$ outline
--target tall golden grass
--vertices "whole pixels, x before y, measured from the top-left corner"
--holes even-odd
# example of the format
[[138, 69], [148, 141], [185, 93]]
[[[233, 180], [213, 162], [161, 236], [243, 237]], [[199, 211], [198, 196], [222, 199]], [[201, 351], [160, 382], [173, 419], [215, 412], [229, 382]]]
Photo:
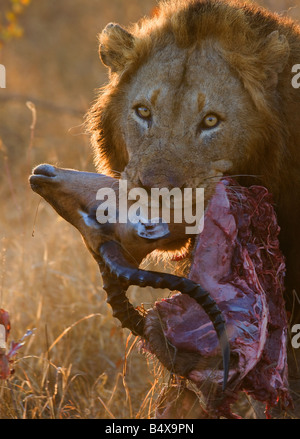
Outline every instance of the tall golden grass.
[[[137, 341], [128, 331], [121, 329], [119, 323], [112, 316], [111, 309], [106, 303], [106, 295], [101, 286], [101, 279], [96, 265], [85, 248], [77, 231], [58, 217], [51, 207], [31, 192], [27, 180], [31, 168], [27, 160], [35, 148], [35, 127], [32, 122], [28, 128], [28, 141], [24, 151], [24, 163], [20, 163], [17, 171], [10, 163], [6, 147], [2, 142], [3, 167], [7, 184], [1, 188], [4, 203], [1, 218], [0, 306], [9, 312], [12, 326], [10, 340], [18, 340], [28, 328], [34, 330], [34, 334], [26, 339], [25, 345], [12, 366], [16, 370], [8, 380], [0, 382], [0, 417], [5, 418], [119, 418], [148, 417], [154, 414], [154, 385], [157, 381], [157, 374], [146, 364], [150, 361], [135, 348]], [[35, 109], [32, 120], [39, 117]], [[19, 170], [20, 174], [16, 181], [16, 174]]]
[[[32, 1], [19, 21], [25, 32], [21, 39], [11, 41], [0, 50], [0, 64], [5, 64], [7, 75], [7, 88], [0, 91], [0, 306], [9, 312], [12, 326], [10, 340], [19, 340], [27, 329], [34, 329], [34, 335], [27, 338], [13, 365], [14, 373], [9, 379], [0, 381], [0, 418], [149, 418], [154, 416], [156, 397], [169, 377], [157, 361], [139, 352], [137, 340], [114, 319], [106, 300], [97, 266], [86, 250], [77, 231], [57, 216], [56, 212], [29, 189], [28, 178], [33, 166], [42, 162], [84, 170], [94, 170], [89, 140], [84, 133], [82, 125], [84, 115], [95, 95], [95, 89], [102, 86], [107, 79], [105, 70], [98, 59], [96, 34], [111, 20], [125, 25], [150, 12], [157, 2], [153, 0], [88, 0], [66, 0], [62, 2]], [[279, 0], [266, 0], [264, 4], [274, 10], [285, 11], [296, 18], [300, 17], [299, 1]], [[145, 294], [136, 289], [131, 294], [137, 305], [143, 301], [148, 307], [158, 294], [151, 291]]]

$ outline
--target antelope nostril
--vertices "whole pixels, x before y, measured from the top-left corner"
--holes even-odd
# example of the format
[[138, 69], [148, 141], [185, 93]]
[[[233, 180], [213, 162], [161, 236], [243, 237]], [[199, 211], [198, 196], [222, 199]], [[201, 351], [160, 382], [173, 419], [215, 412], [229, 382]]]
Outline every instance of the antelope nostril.
[[49, 177], [55, 177], [56, 175], [55, 168], [51, 165], [47, 164], [43, 164], [38, 166], [33, 170], [33, 174], [38, 175], [43, 175]]

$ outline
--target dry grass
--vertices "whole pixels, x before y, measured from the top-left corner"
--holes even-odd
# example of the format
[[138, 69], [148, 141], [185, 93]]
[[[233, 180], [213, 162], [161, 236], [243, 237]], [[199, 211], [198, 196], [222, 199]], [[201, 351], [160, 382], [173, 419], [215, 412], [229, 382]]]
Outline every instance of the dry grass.
[[[23, 39], [11, 42], [0, 51], [0, 63], [7, 67], [7, 89], [0, 89], [0, 196], [1, 202], [0, 225], [0, 306], [10, 313], [12, 328], [10, 339], [17, 340], [29, 329], [35, 328], [35, 335], [28, 338], [14, 365], [15, 372], [10, 379], [0, 383], [0, 418], [149, 418], [153, 416], [157, 394], [169, 377], [156, 362], [139, 353], [135, 338], [119, 326], [106, 303], [106, 295], [101, 287], [101, 279], [96, 265], [85, 248], [78, 233], [58, 216], [49, 206], [30, 190], [27, 180], [33, 166], [41, 162], [47, 162], [66, 167], [72, 167], [82, 170], [93, 170], [89, 141], [82, 131], [83, 116], [94, 96], [94, 89], [106, 82], [106, 72], [98, 60], [96, 35], [110, 20], [126, 24], [149, 12], [155, 5], [155, 0], [87, 0], [65, 0], [61, 2], [33, 1], [20, 22], [25, 30]], [[146, 297], [135, 291], [133, 296], [137, 303], [153, 301], [156, 297], [152, 292]], [[283, 10], [295, 5], [286, 1], [280, 3], [269, 0], [268, 5], [274, 9]], [[29, 96], [36, 107], [27, 108], [26, 103]], [[300, 16], [299, 8], [290, 10], [290, 15]]]
[[[68, 1], [61, 2], [32, 2], [21, 22], [26, 32], [22, 40], [14, 41], [0, 51], [0, 62], [7, 67], [7, 88], [0, 91], [0, 137], [2, 141], [0, 149], [1, 182], [0, 189], [1, 204], [0, 229], [0, 306], [10, 313], [12, 328], [10, 339], [18, 340], [29, 328], [35, 328], [35, 335], [28, 338], [14, 365], [15, 373], [9, 380], [0, 383], [0, 418], [127, 418], [153, 416], [154, 399], [153, 384], [157, 380], [145, 357], [131, 347], [135, 340], [112, 316], [110, 307], [106, 303], [106, 295], [101, 286], [101, 279], [96, 265], [86, 250], [77, 231], [61, 219], [49, 206], [30, 190], [27, 180], [33, 166], [43, 161], [84, 170], [94, 170], [87, 137], [82, 132], [83, 116], [94, 96], [94, 89], [101, 86], [106, 79], [106, 73], [98, 60], [96, 35], [110, 20], [127, 21], [136, 19], [150, 10], [154, 2], [82, 1]], [[25, 105], [28, 97], [36, 104], [36, 122], [32, 110]], [[11, 94], [18, 95], [16, 99], [11, 99]], [[77, 113], [72, 115], [71, 109], [76, 109]]]
[[[4, 153], [4, 174], [8, 184], [1, 189], [5, 207], [2, 211], [1, 229], [0, 306], [10, 312], [12, 327], [10, 339], [18, 340], [28, 328], [35, 328], [34, 335], [28, 338], [14, 365], [15, 373], [9, 380], [0, 382], [0, 418], [124, 418], [147, 417], [153, 415], [153, 383], [158, 380], [147, 364], [147, 359], [135, 349], [136, 339], [120, 328], [119, 323], [112, 317], [110, 308], [106, 303], [106, 295], [101, 286], [101, 279], [96, 265], [85, 248], [77, 231], [58, 217], [48, 205], [31, 192], [26, 180], [30, 171], [26, 162], [19, 166], [19, 170], [24, 166], [23, 177], [16, 186], [14, 170]], [[29, 141], [25, 156], [34, 153], [34, 133], [28, 128]], [[151, 398], [144, 400], [150, 389]]]
[[[128, 332], [121, 330], [117, 321], [112, 318], [110, 307], [106, 305], [106, 295], [101, 287], [101, 279], [96, 265], [85, 249], [78, 233], [58, 217], [55, 212], [31, 193], [28, 187], [24, 185], [12, 197], [19, 203], [5, 219], [6, 236], [1, 240], [1, 306], [10, 312], [12, 326], [11, 339], [19, 339], [27, 328], [35, 329], [35, 335], [28, 338], [14, 365], [15, 373], [9, 381], [0, 383], [0, 417], [37, 418], [60, 418], [65, 417], [94, 418], [125, 418], [148, 415], [148, 404], [140, 405], [155, 379], [147, 365], [146, 358], [130, 347], [137, 341]], [[38, 207], [38, 211], [35, 226], [34, 219]]]

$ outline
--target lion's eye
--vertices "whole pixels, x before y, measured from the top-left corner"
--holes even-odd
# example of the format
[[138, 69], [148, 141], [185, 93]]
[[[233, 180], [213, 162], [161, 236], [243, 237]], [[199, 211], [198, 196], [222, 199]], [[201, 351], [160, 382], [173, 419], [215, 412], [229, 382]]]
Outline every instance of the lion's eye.
[[135, 108], [136, 113], [140, 118], [148, 120], [151, 118], [151, 113], [150, 109], [145, 106], [141, 105], [140, 105], [136, 107]]
[[201, 126], [202, 124], [202, 129], [209, 129], [217, 126], [219, 122], [219, 118], [216, 115], [212, 114], [207, 114], [202, 121]]

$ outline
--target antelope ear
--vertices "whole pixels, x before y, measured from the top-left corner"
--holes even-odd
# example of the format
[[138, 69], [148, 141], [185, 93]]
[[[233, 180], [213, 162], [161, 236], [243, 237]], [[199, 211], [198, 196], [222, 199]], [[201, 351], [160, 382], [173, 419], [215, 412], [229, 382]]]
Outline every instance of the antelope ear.
[[134, 44], [134, 36], [126, 30], [117, 24], [113, 23], [109, 23], [104, 29], [99, 36], [99, 54], [103, 64], [110, 68], [111, 72], [115, 73], [119, 73], [125, 69], [127, 63], [130, 61], [132, 55]]
[[280, 35], [277, 30], [269, 34], [265, 41], [265, 43], [261, 54], [262, 60], [266, 66], [266, 71], [267, 75], [266, 86], [268, 88], [276, 88], [278, 81], [278, 76], [284, 69], [287, 63], [289, 56], [290, 52], [290, 48], [287, 39], [284, 35]]

